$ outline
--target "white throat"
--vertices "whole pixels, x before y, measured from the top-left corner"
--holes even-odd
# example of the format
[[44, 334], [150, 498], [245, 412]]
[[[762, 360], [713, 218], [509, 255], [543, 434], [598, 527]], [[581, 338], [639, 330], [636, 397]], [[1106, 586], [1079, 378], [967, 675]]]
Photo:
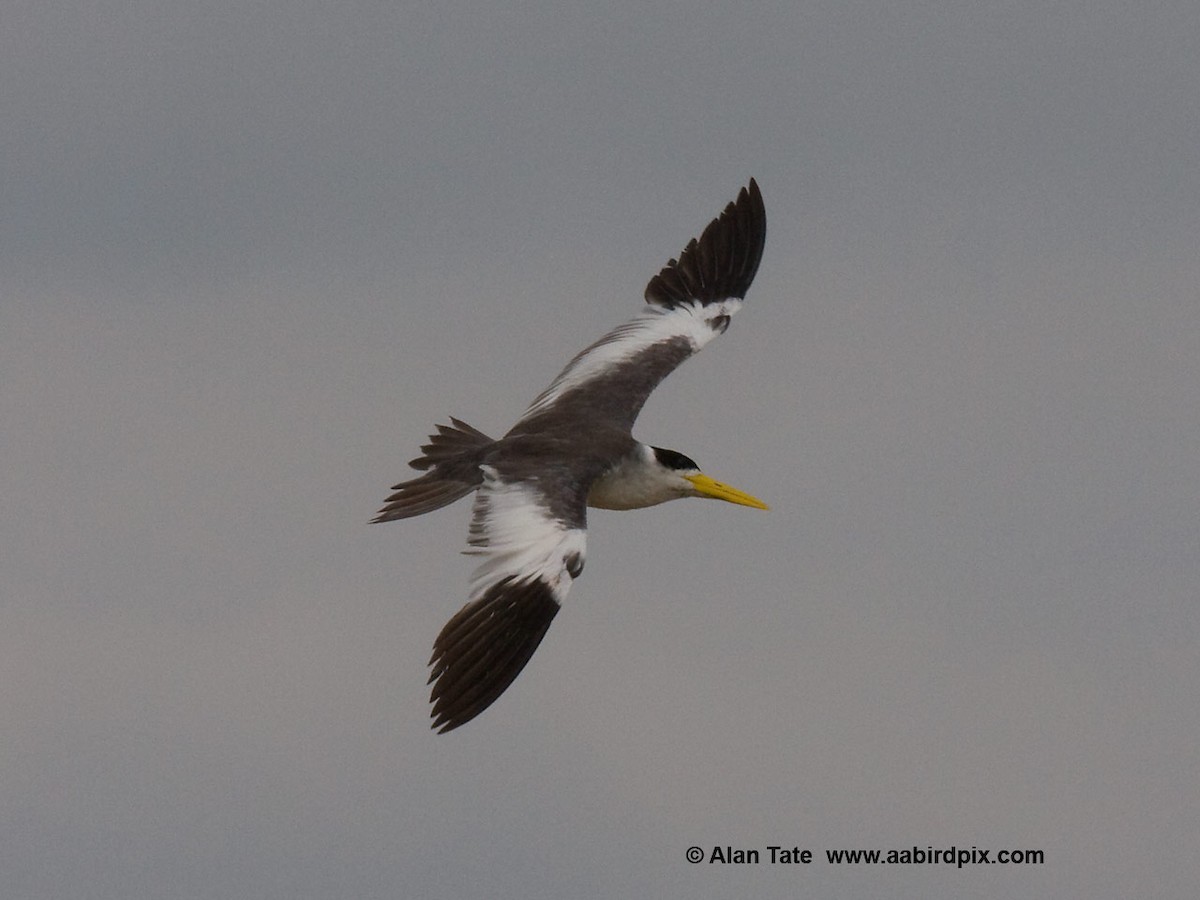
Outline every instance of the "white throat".
[[588, 507], [617, 510], [626, 510], [648, 507], [689, 495], [691, 486], [679, 473], [660, 464], [649, 446], [643, 444], [638, 447], [637, 454], [627, 458], [592, 484], [587, 501]]

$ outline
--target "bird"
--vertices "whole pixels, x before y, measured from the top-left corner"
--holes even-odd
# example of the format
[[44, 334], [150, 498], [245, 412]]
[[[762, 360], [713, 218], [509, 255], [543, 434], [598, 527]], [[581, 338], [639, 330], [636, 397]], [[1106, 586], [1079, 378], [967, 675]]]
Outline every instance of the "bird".
[[372, 522], [383, 523], [425, 514], [474, 493], [466, 553], [482, 558], [471, 577], [468, 601], [445, 625], [435, 640], [430, 666], [432, 728], [441, 733], [458, 728], [491, 706], [520, 674], [536, 650], [585, 564], [587, 508], [633, 510], [684, 497], [712, 498], [762, 510], [769, 509], [761, 500], [703, 474], [693, 460], [679, 452], [642, 443], [632, 436], [633, 425], [649, 395], [667, 375], [728, 328], [758, 270], [765, 244], [766, 216], [759, 185], [752, 178], [718, 216], [646, 285], [644, 310], [577, 354], [501, 439], [494, 439], [457, 418], [437, 427], [410, 466], [424, 474], [396, 485]]

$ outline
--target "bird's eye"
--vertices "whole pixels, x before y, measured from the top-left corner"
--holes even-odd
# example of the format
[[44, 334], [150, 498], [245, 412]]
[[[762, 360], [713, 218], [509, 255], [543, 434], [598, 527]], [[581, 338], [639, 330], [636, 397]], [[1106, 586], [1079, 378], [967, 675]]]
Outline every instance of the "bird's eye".
[[730, 324], [730, 317], [727, 315], [719, 315], [710, 320], [710, 326], [716, 333], [724, 333]]

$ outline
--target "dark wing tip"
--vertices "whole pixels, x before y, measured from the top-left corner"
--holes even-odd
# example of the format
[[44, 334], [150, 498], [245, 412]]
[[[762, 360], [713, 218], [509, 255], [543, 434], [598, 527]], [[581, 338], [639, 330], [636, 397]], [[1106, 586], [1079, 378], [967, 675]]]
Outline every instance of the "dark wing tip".
[[538, 579], [517, 583], [510, 577], [491, 587], [483, 597], [464, 606], [444, 627], [436, 640], [430, 664], [433, 670], [430, 679], [434, 684], [431, 694], [433, 727], [442, 733], [452, 730], [476, 717], [502, 694], [521, 672], [539, 645], [560, 607], [548, 584]]
[[752, 177], [747, 187], [741, 189], [736, 200], [728, 204], [723, 212], [705, 228], [700, 238], [691, 241], [677, 259], [673, 259], [646, 285], [645, 298], [648, 303], [670, 309], [691, 299], [706, 304], [732, 297], [743, 298], [754, 278], [761, 260], [766, 236], [765, 208], [757, 182]]

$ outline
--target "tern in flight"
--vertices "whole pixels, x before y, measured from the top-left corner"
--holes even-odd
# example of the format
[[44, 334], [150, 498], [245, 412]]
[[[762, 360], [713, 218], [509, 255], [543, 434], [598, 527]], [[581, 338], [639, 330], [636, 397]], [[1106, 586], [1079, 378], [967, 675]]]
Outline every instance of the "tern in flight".
[[457, 419], [440, 426], [410, 465], [425, 474], [395, 486], [374, 521], [386, 522], [424, 514], [474, 493], [468, 552], [483, 559], [472, 575], [468, 603], [443, 627], [434, 644], [431, 666], [433, 728], [445, 733], [481, 714], [508, 688], [535, 652], [585, 562], [587, 507], [622, 510], [646, 507], [683, 497], [708, 497], [766, 510], [762, 501], [704, 475], [693, 461], [681, 453], [641, 443], [631, 435], [632, 426], [648, 396], [669, 373], [727, 329], [757, 271], [765, 243], [766, 219], [760, 190], [753, 179], [713, 222], [646, 285], [644, 311], [577, 354], [504, 436], [496, 440]]

